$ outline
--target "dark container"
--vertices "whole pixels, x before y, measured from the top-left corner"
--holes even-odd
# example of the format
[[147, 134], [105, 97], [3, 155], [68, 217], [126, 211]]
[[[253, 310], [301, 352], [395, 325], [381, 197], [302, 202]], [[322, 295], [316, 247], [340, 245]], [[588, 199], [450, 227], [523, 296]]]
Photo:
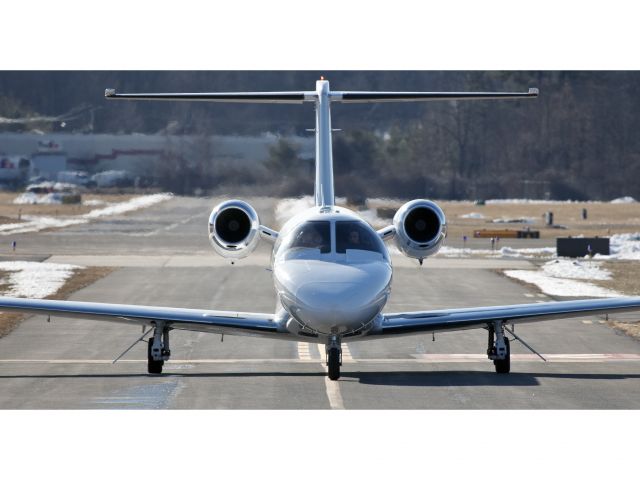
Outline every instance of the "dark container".
[[582, 238], [575, 238], [570, 237], [566, 238], [557, 238], [557, 255], [560, 257], [583, 257], [587, 255], [593, 255], [597, 254], [608, 255], [610, 254], [610, 239], [606, 237]]

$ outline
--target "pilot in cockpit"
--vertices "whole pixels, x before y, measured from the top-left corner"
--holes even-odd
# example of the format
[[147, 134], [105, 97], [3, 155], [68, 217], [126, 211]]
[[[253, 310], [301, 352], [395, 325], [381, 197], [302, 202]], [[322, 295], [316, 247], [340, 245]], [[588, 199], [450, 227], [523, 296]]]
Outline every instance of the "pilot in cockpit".
[[356, 249], [360, 247], [361, 243], [360, 238], [360, 234], [358, 230], [351, 230], [348, 235], [348, 239], [347, 248], [352, 248]]

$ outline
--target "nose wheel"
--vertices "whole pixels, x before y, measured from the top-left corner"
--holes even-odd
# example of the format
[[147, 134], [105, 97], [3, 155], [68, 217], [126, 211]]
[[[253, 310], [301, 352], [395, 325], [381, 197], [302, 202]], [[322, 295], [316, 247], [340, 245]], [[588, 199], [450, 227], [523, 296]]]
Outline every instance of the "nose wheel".
[[335, 348], [331, 348], [328, 352], [327, 367], [328, 365], [328, 375], [330, 380], [338, 380], [340, 376], [341, 357], [341, 353], [339, 349]]
[[340, 375], [341, 357], [341, 347], [339, 338], [333, 337], [328, 344], [326, 351], [327, 359], [328, 375], [329, 379], [334, 381], [339, 379]]

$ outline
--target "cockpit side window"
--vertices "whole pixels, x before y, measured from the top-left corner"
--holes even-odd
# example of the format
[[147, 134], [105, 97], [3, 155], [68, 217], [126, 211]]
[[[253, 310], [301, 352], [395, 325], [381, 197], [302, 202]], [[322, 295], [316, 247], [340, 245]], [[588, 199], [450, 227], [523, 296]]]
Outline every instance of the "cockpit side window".
[[380, 239], [375, 236], [373, 232], [360, 222], [354, 221], [336, 221], [336, 253], [346, 253], [346, 249], [359, 250], [366, 250], [384, 254]]
[[298, 226], [291, 234], [291, 242], [287, 248], [306, 248], [319, 249], [321, 253], [330, 253], [331, 249], [330, 228], [330, 222], [326, 221], [309, 221]]

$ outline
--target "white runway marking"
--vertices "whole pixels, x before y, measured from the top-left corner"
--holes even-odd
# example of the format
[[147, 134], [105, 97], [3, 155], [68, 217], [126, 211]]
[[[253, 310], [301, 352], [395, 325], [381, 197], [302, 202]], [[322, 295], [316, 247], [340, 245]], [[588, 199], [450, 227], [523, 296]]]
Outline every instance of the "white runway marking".
[[310, 352], [310, 343], [298, 342], [297, 345], [298, 354], [298, 358], [301, 360], [312, 360], [312, 358]]
[[342, 344], [342, 358], [343, 362], [351, 362], [355, 361], [352, 356], [350, 350], [348, 346], [348, 344]]
[[[325, 376], [325, 387], [328, 400], [332, 409], [344, 409], [344, 405], [339, 386], [339, 381], [334, 381]], [[321, 364], [326, 373], [328, 372], [328, 368], [326, 364], [326, 358], [325, 346], [321, 344], [316, 344], [321, 361]], [[345, 360], [345, 350], [352, 361], [351, 355], [346, 345], [342, 345], [343, 353], [343, 363]]]
[[339, 382], [331, 380], [325, 375], [325, 384], [327, 396], [330, 404], [331, 409], [345, 409], [339, 386]]
[[591, 324], [594, 323], [590, 320], [582, 320], [582, 323], [585, 324]]
[[[596, 363], [623, 361], [640, 361], [640, 354], [604, 353], [606, 354], [543, 354], [547, 361], [557, 363], [587, 362]], [[422, 361], [437, 363], [442, 362], [488, 362], [486, 354], [413, 354], [412, 357]], [[511, 362], [541, 361], [537, 355], [531, 354], [511, 354]]]

